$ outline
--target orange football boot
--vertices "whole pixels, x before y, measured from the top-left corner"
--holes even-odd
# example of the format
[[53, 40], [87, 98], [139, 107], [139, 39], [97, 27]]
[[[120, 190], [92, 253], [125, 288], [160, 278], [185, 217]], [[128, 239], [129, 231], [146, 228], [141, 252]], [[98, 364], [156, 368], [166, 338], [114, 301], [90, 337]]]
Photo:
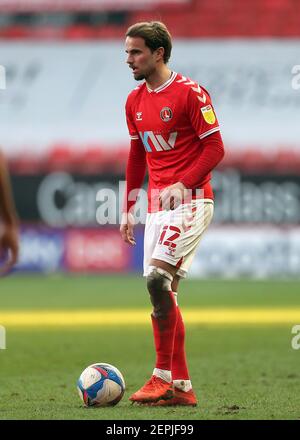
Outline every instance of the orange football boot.
[[167, 382], [158, 377], [153, 375], [149, 381], [139, 390], [132, 395], [129, 399], [133, 402], [142, 403], [148, 403], [162, 401], [173, 398], [174, 394], [172, 383]]
[[177, 388], [174, 388], [174, 397], [168, 400], [160, 400], [156, 402], [151, 403], [150, 405], [153, 406], [197, 406], [197, 399], [195, 394], [192, 389], [186, 392], [183, 391]]

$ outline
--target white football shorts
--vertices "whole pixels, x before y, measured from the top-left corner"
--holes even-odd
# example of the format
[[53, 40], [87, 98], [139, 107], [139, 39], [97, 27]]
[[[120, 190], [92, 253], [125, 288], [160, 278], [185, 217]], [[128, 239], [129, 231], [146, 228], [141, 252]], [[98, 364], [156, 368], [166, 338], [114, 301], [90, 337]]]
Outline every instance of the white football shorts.
[[152, 258], [164, 261], [174, 266], [178, 267], [177, 275], [185, 279], [194, 257], [199, 243], [203, 234], [209, 225], [213, 217], [214, 203], [212, 199], [198, 199], [186, 204], [182, 204], [174, 210], [162, 211], [147, 214], [144, 238], [144, 276], [148, 275], [150, 262]]

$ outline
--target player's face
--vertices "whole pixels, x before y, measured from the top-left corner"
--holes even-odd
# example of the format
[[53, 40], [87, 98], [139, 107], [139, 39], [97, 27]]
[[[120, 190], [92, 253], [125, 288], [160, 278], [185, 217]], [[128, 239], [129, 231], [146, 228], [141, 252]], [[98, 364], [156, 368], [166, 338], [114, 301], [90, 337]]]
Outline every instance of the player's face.
[[156, 67], [156, 61], [157, 55], [156, 51], [152, 52], [145, 44], [144, 39], [139, 37], [127, 37], [125, 43], [125, 51], [128, 55], [126, 61], [131, 69], [133, 70], [133, 75], [136, 81], [146, 79], [155, 71]]

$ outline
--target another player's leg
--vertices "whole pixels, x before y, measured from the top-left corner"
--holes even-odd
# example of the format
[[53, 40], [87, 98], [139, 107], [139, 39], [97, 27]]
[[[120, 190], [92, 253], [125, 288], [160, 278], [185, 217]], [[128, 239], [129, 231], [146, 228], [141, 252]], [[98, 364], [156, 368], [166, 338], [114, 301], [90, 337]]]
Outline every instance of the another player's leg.
[[149, 272], [147, 278], [147, 285], [153, 307], [153, 311], [151, 316], [156, 354], [156, 362], [152, 377], [144, 386], [130, 397], [130, 401], [141, 403], [148, 403], [171, 399], [174, 395], [173, 390], [172, 377], [171, 373], [174, 343], [177, 320], [177, 306], [171, 288], [172, 281], [177, 269], [173, 266], [165, 262], [157, 260], [152, 260]]

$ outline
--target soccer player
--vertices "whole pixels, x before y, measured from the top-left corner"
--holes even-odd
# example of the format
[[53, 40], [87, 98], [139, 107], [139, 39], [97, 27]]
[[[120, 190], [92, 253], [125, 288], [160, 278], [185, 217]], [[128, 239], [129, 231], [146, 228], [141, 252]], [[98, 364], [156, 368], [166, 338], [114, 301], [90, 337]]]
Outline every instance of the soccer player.
[[153, 309], [151, 316], [156, 354], [156, 363], [152, 376], [144, 386], [129, 398], [133, 402], [157, 406], [170, 405], [197, 405], [197, 399], [192, 387], [187, 365], [184, 342], [185, 338], [185, 328], [177, 300], [178, 285], [181, 278], [185, 278], [200, 240], [212, 218], [214, 205], [211, 184], [211, 172], [224, 156], [224, 150], [218, 122], [208, 92], [194, 81], [169, 69], [168, 64], [172, 47], [171, 35], [162, 22], [143, 22], [132, 25], [127, 31], [125, 45], [128, 64], [136, 81], [145, 80], [129, 94], [126, 104], [126, 114], [131, 143], [126, 173], [126, 190], [123, 216], [120, 229], [123, 240], [131, 245], [135, 244], [133, 211], [138, 192], [142, 185], [147, 167], [149, 172], [148, 209], [144, 240], [144, 274]]
[[4, 274], [8, 272], [17, 261], [19, 252], [18, 235], [17, 217], [13, 201], [8, 172], [3, 154], [0, 152], [0, 257], [4, 255], [6, 259], [3, 266], [0, 269], [0, 274]]

